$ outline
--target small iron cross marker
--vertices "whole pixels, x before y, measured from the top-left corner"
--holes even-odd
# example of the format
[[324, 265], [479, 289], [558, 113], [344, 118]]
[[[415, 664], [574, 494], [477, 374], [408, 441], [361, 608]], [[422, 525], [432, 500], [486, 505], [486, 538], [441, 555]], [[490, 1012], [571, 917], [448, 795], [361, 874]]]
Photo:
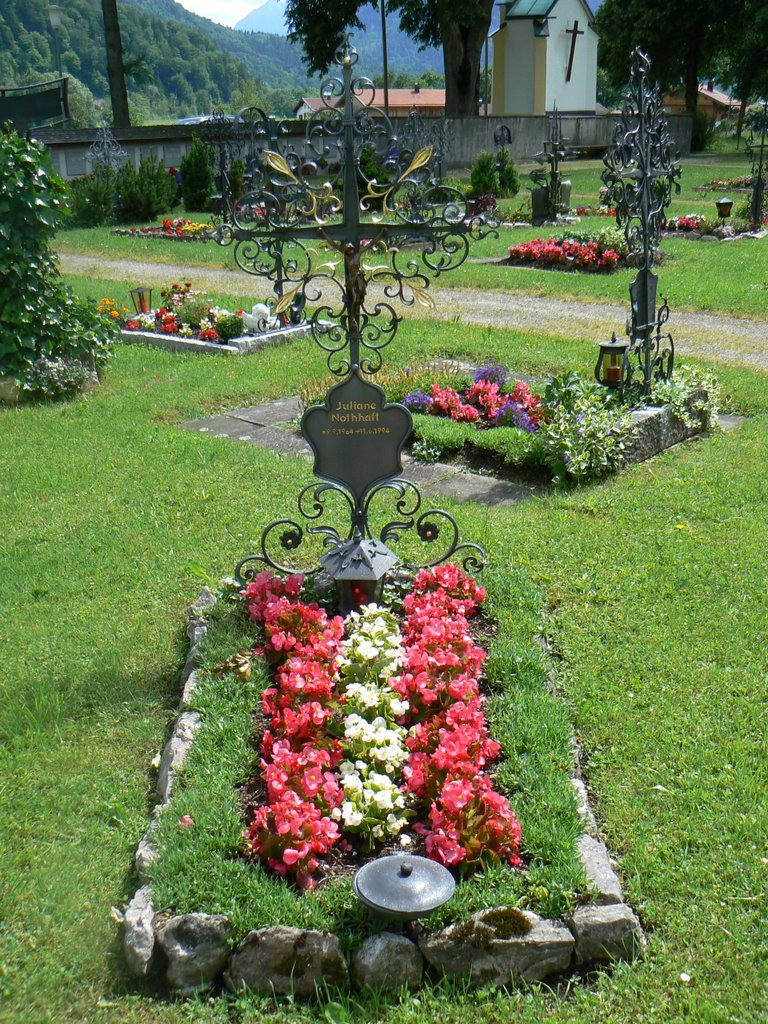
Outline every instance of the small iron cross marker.
[[565, 30], [566, 34], [571, 36], [571, 44], [566, 76], [566, 82], [570, 82], [571, 78], [577, 36], [585, 34], [584, 30], [579, 30], [579, 21], [575, 19], [573, 27]]

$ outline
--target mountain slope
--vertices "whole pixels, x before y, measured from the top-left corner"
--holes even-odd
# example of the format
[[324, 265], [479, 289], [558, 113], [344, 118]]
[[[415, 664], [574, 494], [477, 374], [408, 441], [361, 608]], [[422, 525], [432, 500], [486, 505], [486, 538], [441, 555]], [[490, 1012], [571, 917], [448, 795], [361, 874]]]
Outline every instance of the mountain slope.
[[[299, 97], [311, 87], [301, 62], [299, 49], [280, 37], [237, 32], [191, 14], [172, 0], [122, 0], [119, 9], [123, 44], [128, 58], [142, 57], [147, 73], [143, 80], [128, 79], [132, 116], [141, 122], [210, 112], [216, 105], [231, 109], [257, 98], [279, 113], [287, 113]], [[11, 86], [53, 75], [55, 66], [47, 0], [4, 0], [0, 6], [0, 86]], [[77, 78], [109, 108], [101, 0], [69, 0], [62, 8], [61, 50], [63, 71]]]
[[[441, 50], [431, 47], [421, 51], [415, 42], [399, 29], [399, 17], [395, 13], [387, 17], [387, 40], [389, 72], [417, 76], [428, 69], [443, 74], [443, 59]], [[383, 73], [381, 17], [378, 8], [368, 5], [361, 10], [360, 18], [364, 26], [363, 30], [352, 31], [352, 42], [360, 54], [360, 61], [357, 66], [361, 74], [371, 77]], [[286, 32], [284, 17], [285, 5], [284, 0], [268, 0], [264, 5], [256, 9], [236, 24], [235, 28], [244, 31], [277, 31]]]

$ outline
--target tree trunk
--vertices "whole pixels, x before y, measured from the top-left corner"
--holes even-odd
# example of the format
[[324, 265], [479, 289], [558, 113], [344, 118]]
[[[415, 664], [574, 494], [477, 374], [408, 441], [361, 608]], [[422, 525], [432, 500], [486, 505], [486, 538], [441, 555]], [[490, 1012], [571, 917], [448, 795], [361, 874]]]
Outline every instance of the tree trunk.
[[738, 151], [742, 136], [744, 123], [749, 97], [751, 93], [751, 79], [748, 83], [744, 83], [742, 87], [742, 91], [740, 99], [736, 130], [736, 147]]
[[685, 66], [685, 77], [684, 81], [685, 93], [686, 112], [693, 114], [696, 112], [698, 96], [699, 54], [698, 46], [692, 43], [687, 54]]
[[120, 28], [117, 7], [117, 0], [102, 0], [102, 6], [106, 46], [107, 68], [113, 118], [113, 127], [118, 128], [130, 127], [130, 118], [127, 95]]
[[445, 112], [447, 117], [475, 116], [479, 115], [480, 75], [483, 50], [490, 25], [494, 0], [482, 0], [482, 18], [470, 26], [458, 24], [455, 16], [446, 9], [449, 5], [438, 3], [438, 16], [443, 43], [444, 67], [446, 90], [446, 103]]

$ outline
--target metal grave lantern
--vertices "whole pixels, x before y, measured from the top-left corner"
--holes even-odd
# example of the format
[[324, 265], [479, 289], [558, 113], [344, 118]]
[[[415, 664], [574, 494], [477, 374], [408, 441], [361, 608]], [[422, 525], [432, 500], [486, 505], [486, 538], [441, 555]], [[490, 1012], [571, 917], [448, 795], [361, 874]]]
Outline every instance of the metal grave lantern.
[[725, 221], [731, 214], [733, 204], [733, 200], [728, 197], [723, 197], [715, 202], [718, 217]]
[[152, 289], [148, 287], [138, 287], [130, 290], [130, 294], [136, 314], [146, 314], [150, 312], [152, 308]]
[[389, 920], [403, 923], [431, 913], [446, 903], [454, 894], [455, 882], [449, 870], [439, 863], [420, 856], [407, 854], [396, 854], [378, 858], [361, 867], [354, 877], [353, 886], [355, 893], [364, 905]]
[[[338, 584], [346, 606], [375, 592], [398, 559], [389, 545], [407, 536], [431, 547], [429, 559], [411, 559], [409, 564], [433, 566], [455, 555], [469, 572], [481, 569], [485, 556], [479, 545], [462, 542], [456, 520], [443, 509], [422, 510], [422, 497], [416, 485], [402, 477], [402, 451], [413, 427], [410, 413], [402, 404], [387, 403], [384, 392], [372, 379], [384, 363], [382, 354], [395, 336], [400, 319], [392, 303], [433, 305], [427, 290], [430, 278], [459, 267], [467, 257], [471, 240], [496, 233], [497, 223], [487, 214], [470, 217], [464, 195], [442, 184], [434, 170], [435, 151], [432, 145], [416, 150], [399, 144], [387, 115], [371, 105], [376, 91], [371, 80], [354, 74], [358, 56], [347, 40], [335, 57], [342, 74], [329, 79], [320, 87], [324, 107], [309, 118], [303, 140], [282, 132], [259, 111], [261, 149], [247, 161], [251, 187], [233, 203], [230, 221], [217, 226], [210, 235], [222, 245], [232, 245], [238, 267], [272, 282], [276, 297], [274, 315], [290, 314], [308, 323], [313, 339], [326, 355], [327, 368], [340, 380], [328, 390], [324, 403], [305, 410], [300, 431], [313, 449], [315, 481], [298, 495], [298, 515], [276, 519], [264, 528], [258, 551], [242, 560], [235, 570], [240, 581], [249, 580], [263, 567], [311, 575], [326, 567]], [[325, 549], [322, 557], [304, 565], [304, 543], [311, 538]], [[344, 530], [325, 521], [340, 506], [350, 523]], [[387, 180], [366, 177], [365, 166], [381, 165]], [[394, 504], [394, 515], [387, 520], [387, 506]], [[373, 161], [361, 160], [366, 149]]]
[[649, 397], [654, 380], [667, 380], [673, 375], [674, 345], [671, 335], [661, 332], [669, 317], [669, 308], [666, 301], [657, 309], [658, 278], [652, 271], [658, 256], [664, 212], [669, 205], [673, 189], [679, 192], [680, 163], [662, 115], [660, 91], [648, 83], [649, 59], [638, 47], [633, 54], [630, 91], [625, 100], [621, 119], [615, 126], [612, 145], [605, 157], [602, 180], [606, 188], [606, 202], [616, 208], [617, 226], [623, 227], [633, 265], [639, 270], [630, 288], [631, 311], [626, 330], [629, 340], [624, 379], [625, 387], [638, 389], [645, 398]]
[[601, 385], [622, 391], [627, 370], [627, 361], [626, 357], [629, 346], [629, 341], [617, 338], [615, 332], [609, 341], [599, 343], [599, 354], [595, 370], [595, 378]]

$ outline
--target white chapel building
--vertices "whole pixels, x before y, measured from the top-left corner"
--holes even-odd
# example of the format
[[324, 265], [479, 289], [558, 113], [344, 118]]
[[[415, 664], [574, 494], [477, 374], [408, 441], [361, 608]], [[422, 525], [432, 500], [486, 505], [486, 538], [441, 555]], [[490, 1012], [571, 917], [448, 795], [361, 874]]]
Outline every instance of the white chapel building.
[[501, 3], [501, 24], [492, 36], [493, 56], [491, 113], [495, 115], [516, 114], [543, 114], [556, 108], [561, 112], [595, 113], [597, 107], [596, 94], [598, 36], [594, 28], [594, 16], [585, 0], [507, 0]]

